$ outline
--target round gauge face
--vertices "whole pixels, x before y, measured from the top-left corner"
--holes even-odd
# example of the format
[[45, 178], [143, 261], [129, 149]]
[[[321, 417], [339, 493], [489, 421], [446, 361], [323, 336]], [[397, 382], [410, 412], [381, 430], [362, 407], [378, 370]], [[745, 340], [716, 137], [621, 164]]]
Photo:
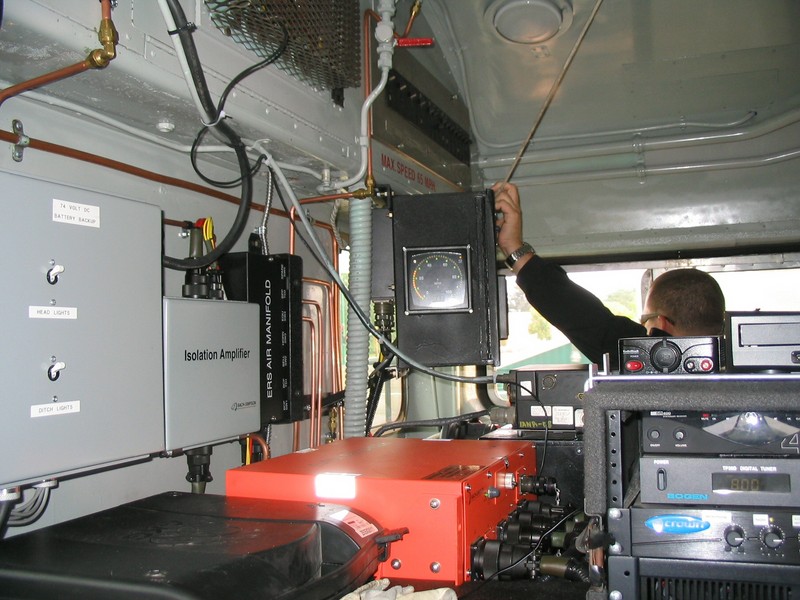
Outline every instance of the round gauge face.
[[430, 250], [413, 252], [407, 258], [408, 309], [412, 311], [429, 310], [463, 310], [469, 308], [468, 295], [468, 276], [466, 250]]

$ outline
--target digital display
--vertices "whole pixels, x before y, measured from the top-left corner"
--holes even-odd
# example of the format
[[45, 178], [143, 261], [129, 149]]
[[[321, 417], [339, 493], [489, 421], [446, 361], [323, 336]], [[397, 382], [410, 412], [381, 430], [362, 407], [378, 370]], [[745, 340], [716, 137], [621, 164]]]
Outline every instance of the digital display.
[[723, 493], [745, 493], [749, 492], [772, 493], [791, 493], [791, 483], [789, 474], [771, 473], [718, 473], [712, 473], [712, 491]]

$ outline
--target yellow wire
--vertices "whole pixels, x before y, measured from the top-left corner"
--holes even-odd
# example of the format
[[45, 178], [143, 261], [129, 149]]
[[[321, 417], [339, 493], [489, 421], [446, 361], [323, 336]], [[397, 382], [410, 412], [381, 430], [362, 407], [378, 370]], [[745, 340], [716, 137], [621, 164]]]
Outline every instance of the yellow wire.
[[210, 243], [212, 249], [216, 247], [215, 237], [214, 234], [213, 220], [210, 216], [205, 219], [203, 225], [203, 234], [204, 240]]

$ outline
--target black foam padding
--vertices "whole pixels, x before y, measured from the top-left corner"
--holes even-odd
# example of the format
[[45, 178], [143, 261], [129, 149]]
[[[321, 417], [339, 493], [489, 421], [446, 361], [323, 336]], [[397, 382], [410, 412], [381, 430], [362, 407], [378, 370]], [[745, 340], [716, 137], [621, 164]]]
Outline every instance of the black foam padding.
[[584, 438], [585, 455], [584, 476], [585, 513], [592, 515], [604, 515], [608, 508], [607, 489], [608, 466], [607, 455], [608, 443], [606, 421], [606, 413], [611, 410], [634, 411], [667, 410], [750, 411], [769, 410], [800, 411], [800, 376], [765, 375], [748, 376], [734, 375], [704, 376], [698, 375], [654, 377], [620, 376], [596, 377], [592, 382], [592, 387], [585, 393]]

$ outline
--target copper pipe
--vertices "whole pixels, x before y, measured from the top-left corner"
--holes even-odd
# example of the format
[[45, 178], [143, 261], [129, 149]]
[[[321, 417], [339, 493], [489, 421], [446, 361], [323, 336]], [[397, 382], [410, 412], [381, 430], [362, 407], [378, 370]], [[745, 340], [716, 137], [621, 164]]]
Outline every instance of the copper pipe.
[[62, 80], [91, 69], [93, 65], [87, 60], [83, 61], [61, 69], [6, 88], [0, 92], [0, 106], [8, 99], [30, 90], [36, 89], [54, 82]]
[[[339, 199], [352, 197], [357, 192], [348, 192], [346, 193], [336, 194], [321, 196], [307, 198], [299, 201], [299, 204], [306, 204], [319, 203]], [[293, 205], [289, 212], [290, 237], [289, 250], [290, 255], [294, 253], [296, 234], [296, 220], [297, 210]], [[327, 224], [314, 223], [321, 227], [329, 227], [332, 235], [332, 227]], [[338, 269], [338, 258], [337, 262], [334, 266]], [[334, 257], [339, 253], [334, 251]], [[332, 236], [335, 244], [335, 236]]]
[[[339, 247], [333, 232], [333, 228], [330, 224], [314, 221], [314, 226], [327, 230], [331, 238], [331, 244], [332, 248], [331, 257], [334, 269], [338, 271], [338, 253]], [[293, 206], [288, 215], [290, 223], [289, 253], [294, 255], [296, 243], [295, 228], [296, 211]]]
[[334, 194], [305, 198], [298, 201], [301, 205], [305, 204], [309, 204], [322, 202], [339, 199], [349, 198], [354, 196], [356, 192], [343, 192], [345, 193]]
[[416, 0], [412, 6], [410, 12], [410, 16], [403, 34], [396, 36], [402, 38], [406, 38], [409, 36], [415, 20], [420, 12], [422, 3], [421, 0]]
[[254, 433], [248, 435], [249, 439], [261, 446], [265, 460], [270, 458], [270, 450], [269, 446], [266, 441], [263, 437]]
[[106, 67], [116, 56], [117, 33], [112, 22], [110, 0], [101, 0], [102, 19], [98, 32], [98, 38], [103, 47], [91, 51], [87, 58], [82, 61], [47, 74], [42, 75], [9, 87], [0, 92], [0, 106], [8, 99], [30, 90], [36, 89], [81, 73], [91, 69], [98, 69]]
[[293, 425], [293, 438], [292, 451], [295, 452], [300, 451], [301, 421], [295, 421]]
[[[342, 388], [340, 370], [338, 366], [341, 359], [341, 342], [340, 338], [341, 324], [338, 295], [332, 290], [333, 283], [321, 280], [307, 280], [329, 287], [329, 311], [331, 315], [329, 322], [331, 330], [330, 336], [333, 353], [334, 368], [331, 372], [336, 374], [334, 392]], [[333, 268], [338, 272], [339, 266], [339, 246], [332, 228], [329, 224], [321, 223], [315, 221], [313, 225], [328, 231], [331, 239], [331, 255]], [[288, 215], [290, 227], [289, 254], [295, 254], [296, 242], [296, 229], [295, 225], [296, 215], [296, 209], [293, 205]], [[300, 203], [312, 203], [321, 202], [332, 198], [352, 196], [352, 192], [333, 196], [322, 196], [304, 199]], [[333, 339], [337, 340], [334, 345]]]
[[332, 282], [313, 278], [303, 278], [303, 282], [325, 288], [327, 293], [329, 317], [328, 319], [331, 354], [331, 389], [333, 393], [342, 390], [341, 369], [340, 367], [342, 350], [341, 347], [341, 327], [339, 310], [339, 306], [337, 300], [336, 287]]
[[[312, 430], [315, 447], [321, 446], [322, 413], [323, 377], [323, 366], [324, 341], [322, 311], [321, 305], [316, 301], [308, 299], [303, 299], [302, 303], [312, 307], [316, 310], [318, 338], [317, 353], [312, 355], [313, 364], [313, 368], [316, 373], [315, 379], [316, 383], [316, 412], [317, 416], [316, 429]], [[312, 393], [312, 403], [315, 397]]]
[[[318, 407], [322, 405], [317, 397], [316, 390], [318, 385], [317, 360], [312, 361], [311, 376], [310, 411], [309, 428], [309, 448], [315, 448], [319, 446], [318, 439], [318, 432], [321, 431], [321, 412], [318, 412]], [[302, 317], [303, 322], [308, 323], [310, 328], [311, 350], [312, 359], [317, 355], [317, 349], [316, 344], [317, 336], [316, 327], [312, 318], [308, 317]]]
[[104, 20], [110, 20], [112, 15], [111, 8], [111, 4], [110, 0], [101, 0], [101, 18]]
[[[215, 189], [206, 187], [184, 180], [179, 179], [147, 170], [125, 163], [72, 148], [36, 139], [29, 138], [29, 148], [35, 149], [107, 168], [148, 180], [198, 193], [234, 204], [239, 204], [240, 198], [225, 193]], [[11, 131], [0, 130], [0, 140], [15, 144], [19, 141], [18, 136]], [[271, 208], [269, 213], [280, 217], [289, 218], [289, 214], [279, 209]], [[164, 222], [169, 225], [183, 226], [184, 221], [173, 221], [165, 218]], [[264, 211], [265, 206], [252, 202], [251, 207], [255, 210]]]

